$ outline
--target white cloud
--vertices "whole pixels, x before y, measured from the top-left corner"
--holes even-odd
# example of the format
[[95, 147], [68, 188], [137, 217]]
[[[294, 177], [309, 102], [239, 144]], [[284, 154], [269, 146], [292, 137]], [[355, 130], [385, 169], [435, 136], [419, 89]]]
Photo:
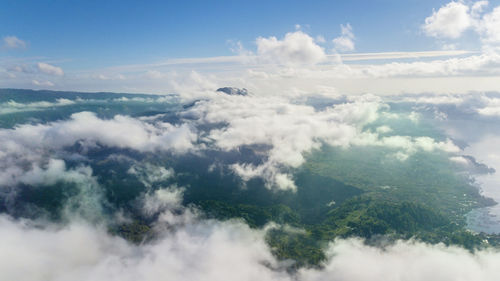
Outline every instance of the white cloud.
[[88, 167], [79, 167], [75, 169], [67, 171], [66, 165], [64, 161], [60, 159], [50, 159], [44, 168], [36, 166], [32, 169], [21, 175], [18, 180], [19, 182], [30, 185], [53, 185], [60, 181], [73, 182], [86, 182], [92, 175], [92, 170]]
[[467, 165], [469, 164], [469, 160], [466, 158], [462, 156], [454, 156], [449, 158], [450, 160], [451, 161], [458, 164], [463, 165]]
[[281, 188], [294, 188], [289, 178], [280, 171], [279, 167], [298, 167], [305, 162], [303, 153], [320, 148], [323, 142], [337, 146], [347, 146], [357, 134], [361, 126], [376, 119], [378, 110], [381, 106], [377, 99], [371, 100], [365, 96], [351, 103], [343, 104], [319, 112], [308, 106], [292, 103], [286, 99], [280, 98], [250, 97], [228, 97], [224, 96], [210, 101], [199, 103], [187, 113], [198, 117], [198, 122], [205, 123], [228, 123], [227, 127], [211, 130], [207, 138], [207, 142], [214, 142], [217, 148], [228, 151], [233, 150], [245, 145], [270, 145], [271, 149], [267, 152], [269, 156], [264, 164], [257, 166], [239, 163], [232, 168], [245, 179], [260, 176], [265, 177], [271, 185], [276, 185]]
[[22, 49], [26, 48], [27, 45], [25, 41], [22, 40], [15, 36], [7, 36], [3, 38], [3, 40], [4, 44], [2, 45], [6, 48], [11, 49]]
[[477, 110], [479, 114], [485, 115], [488, 116], [500, 116], [500, 106], [489, 106], [487, 107], [481, 108]]
[[316, 44], [314, 39], [307, 34], [301, 31], [294, 31], [286, 34], [284, 38], [280, 40], [275, 37], [264, 38], [262, 37], [257, 38], [256, 42], [257, 46], [257, 53], [260, 59], [270, 62], [287, 65], [306, 64], [315, 64], [323, 61], [327, 58], [323, 48]]
[[500, 44], [500, 6], [497, 6], [491, 13], [485, 14], [479, 24], [478, 29], [482, 36], [484, 42], [488, 44]]
[[163, 150], [165, 151], [170, 150], [183, 152], [193, 148], [192, 142], [196, 140], [196, 136], [191, 130], [189, 126], [185, 124], [177, 126], [162, 122], [154, 123], [147, 123], [131, 117], [118, 115], [111, 119], [100, 119], [94, 113], [88, 112], [79, 112], [71, 115], [69, 120], [53, 122], [45, 125], [22, 125], [10, 130], [0, 130], [0, 137], [6, 141], [23, 144], [27, 147], [37, 147], [60, 148], [72, 145], [79, 141], [84, 145], [91, 146], [98, 144], [111, 147], [126, 148], [134, 149], [142, 152]]
[[415, 137], [395, 135], [391, 136], [381, 137], [377, 134], [371, 133], [364, 133], [352, 141], [353, 145], [368, 146], [378, 146], [395, 150], [394, 154], [398, 159], [403, 161], [412, 155], [419, 151], [432, 152], [436, 150], [446, 152], [454, 155], [462, 150], [449, 139], [442, 141], [437, 141], [429, 137]]
[[0, 221], [1, 228], [0, 233], [2, 252], [0, 258], [2, 262], [0, 276], [6, 280], [32, 281], [41, 280], [125, 280], [283, 280], [290, 280], [286, 273], [272, 270], [277, 264], [264, 241], [262, 232], [251, 230], [242, 224], [226, 223], [202, 223], [167, 234], [153, 245], [133, 246], [118, 238], [109, 236], [101, 229], [96, 229], [90, 226], [75, 224], [61, 230], [46, 230], [24, 227], [3, 217]]
[[40, 62], [36, 64], [39, 71], [45, 74], [51, 75], [60, 76], [64, 75], [62, 68], [48, 64], [49, 63]]
[[326, 41], [327, 40], [323, 37], [325, 36], [319, 35], [317, 37], [316, 35], [315, 41], [318, 43], [325, 43]]
[[[362, 94], [366, 93], [383, 94], [434, 92], [442, 93], [476, 91], [499, 91], [500, 85], [494, 81], [500, 77], [500, 57], [495, 50], [487, 51], [485, 46], [482, 53], [461, 51], [399, 52], [356, 54], [333, 54], [327, 55], [316, 39], [299, 30], [280, 37], [259, 38], [255, 53], [245, 51], [236, 56], [222, 57], [173, 59], [146, 65], [131, 65], [104, 69], [87, 73], [72, 74], [56, 81], [49, 78], [55, 89], [77, 88], [86, 91], [103, 91], [165, 93], [169, 92], [180, 93], [183, 98], [190, 99], [211, 97], [215, 89], [228, 85], [245, 88], [256, 94], [291, 95], [299, 95], [314, 93], [321, 87], [336, 88], [337, 92], [348, 94]], [[36, 75], [41, 73], [35, 63], [33, 67], [17, 72], [10, 66], [4, 69], [3, 82], [14, 80], [19, 84], [46, 83], [45, 88], [51, 85]], [[479, 25], [490, 11], [482, 4], [472, 8], [472, 2], [469, 6], [469, 13], [474, 23], [470, 29], [477, 31]], [[346, 38], [355, 37], [347, 24], [342, 31]], [[363, 60], [375, 60], [391, 60], [391, 63], [363, 63]], [[445, 41], [439, 43], [452, 47], [458, 43]], [[487, 39], [486, 27], [480, 38]], [[120, 80], [120, 73], [127, 74], [126, 79]], [[491, 30], [496, 26], [491, 19], [483, 22], [493, 22]], [[14, 74], [16, 79], [8, 78]], [[422, 58], [439, 58], [430, 60]], [[11, 65], [22, 65], [18, 62]], [[473, 9], [477, 15], [473, 16]]]
[[[473, 254], [460, 248], [401, 241], [383, 248], [364, 245], [360, 239], [338, 240], [330, 244], [322, 269], [301, 268], [296, 274], [290, 274], [282, 268], [288, 263], [280, 263], [273, 257], [265, 239], [265, 230], [252, 229], [240, 222], [203, 221], [181, 206], [182, 189], [171, 187], [154, 191], [147, 191], [140, 201], [145, 215], [160, 214], [155, 230], [156, 240], [132, 246], [120, 238], [106, 234], [106, 226], [74, 221], [65, 226], [48, 225], [33, 227], [31, 221], [14, 221], [4, 215], [0, 217], [0, 279], [15, 280], [172, 280], [373, 280], [455, 280], [463, 278], [481, 281], [496, 280], [500, 270], [497, 265], [500, 254], [495, 250], [477, 251]], [[304, 160], [303, 154], [319, 147], [324, 143], [338, 146], [359, 145], [381, 146], [394, 149], [394, 156], [403, 161], [413, 152], [419, 150], [427, 151], [442, 150], [453, 154], [461, 150], [449, 140], [437, 141], [428, 137], [393, 136], [386, 137], [364, 130], [364, 125], [376, 121], [386, 107], [380, 98], [370, 95], [358, 97], [344, 97], [343, 102], [319, 111], [290, 98], [273, 96], [234, 96], [218, 95], [211, 99], [200, 101], [185, 113], [197, 126], [223, 122], [227, 127], [213, 129], [202, 135], [205, 141], [223, 150], [236, 149], [240, 146], [265, 144], [271, 147], [266, 153], [270, 159], [262, 165], [254, 166], [239, 163], [233, 167], [242, 177], [262, 176], [280, 188], [292, 190], [295, 186], [287, 168], [299, 166]], [[191, 149], [198, 140], [191, 125], [175, 126], [151, 119], [145, 120], [120, 115], [103, 120], [90, 112], [73, 114], [69, 119], [37, 125], [21, 125], [11, 129], [0, 129], [0, 185], [13, 185], [8, 179], [27, 184], [52, 184], [59, 181], [80, 182], [93, 185], [92, 169], [84, 166], [68, 168], [62, 159], [45, 159], [46, 154], [55, 156], [66, 146], [79, 142], [83, 145], [91, 147], [97, 143], [112, 147], [130, 148], [141, 152], [162, 151], [185, 151]], [[135, 163], [129, 171], [147, 184], [157, 183], [173, 177], [174, 171], [157, 165]], [[378, 134], [391, 131], [387, 125], [376, 128]], [[497, 101], [489, 97], [484, 103], [493, 106]], [[457, 96], [449, 96], [450, 102], [456, 102]], [[429, 100], [439, 105], [443, 100]], [[89, 186], [86, 192], [96, 191]], [[361, 263], [364, 270], [358, 270]]]
[[438, 11], [434, 11], [432, 15], [425, 19], [425, 23], [422, 28], [428, 36], [456, 39], [460, 37], [465, 30], [472, 29], [478, 33], [486, 47], [492, 44], [496, 44], [500, 43], [500, 6], [495, 7], [491, 12], [487, 13], [485, 10], [489, 3], [488, 1], [479, 1], [475, 2], [471, 5], [467, 5], [466, 3], [461, 1], [457, 2], [453, 1], [442, 7]]
[[482, 98], [481, 96], [482, 106], [477, 107], [476, 110], [479, 114], [487, 116], [500, 116], [500, 98], [496, 97], [489, 97], [483, 96]]
[[469, 7], [461, 2], [451, 2], [441, 7], [438, 11], [434, 11], [433, 14], [425, 19], [425, 23], [422, 28], [428, 36], [450, 38], [454, 39], [460, 37], [462, 33], [473, 25], [473, 21], [469, 13]]
[[354, 41], [353, 41], [355, 37], [352, 31], [352, 27], [349, 23], [345, 25], [341, 25], [341, 36], [338, 37], [332, 40], [335, 50], [340, 51], [354, 51], [355, 47]]
[[[251, 229], [241, 223], [204, 221], [192, 222], [173, 231], [164, 231], [156, 241], [135, 246], [127, 243], [120, 238], [111, 236], [105, 232], [104, 228], [82, 223], [73, 223], [63, 228], [50, 226], [43, 228], [30, 226], [29, 222], [17, 222], [1, 215], [0, 220], [0, 279], [5, 280], [33, 281], [42, 280], [58, 281], [63, 280], [169, 280], [216, 280], [309, 281], [331, 280], [336, 281], [352, 281], [371, 280], [375, 281], [398, 280], [424, 281], [429, 280], [463, 280], [496, 281], [500, 272], [497, 265], [500, 254], [494, 250], [485, 250], [472, 253], [457, 247], [447, 247], [441, 244], [433, 245], [409, 241], [400, 241], [382, 248], [365, 245], [360, 239], [338, 240], [330, 244], [323, 268], [303, 268], [294, 274], [283, 270], [285, 264], [276, 261], [265, 242], [264, 231]], [[359, 270], [361, 264], [364, 270]]]
[[46, 80], [48, 81], [40, 81], [33, 79], [32, 82], [34, 85], [39, 86], [44, 86], [53, 87], [55, 84], [53, 82]]
[[[371, 280], [375, 281], [390, 280], [411, 280], [415, 281], [430, 280], [467, 280], [494, 281], [500, 273], [500, 269], [495, 265], [500, 258], [500, 254], [495, 251], [478, 251], [474, 254], [457, 247], [447, 247], [441, 244], [433, 246], [421, 243], [400, 241], [395, 244], [382, 249], [365, 245], [359, 240], [340, 240], [332, 244], [329, 250], [330, 261], [325, 264], [324, 270], [304, 270], [300, 275], [300, 279], [314, 281], [318, 280], [351, 281]], [[361, 264], [363, 269], [359, 270]]]
[[196, 71], [191, 71], [185, 74], [181, 74], [174, 72], [169, 73], [168, 78], [168, 82], [172, 88], [175, 93], [183, 93], [181, 96], [188, 99], [208, 97], [213, 96], [215, 92], [214, 91], [218, 88], [216, 83], [214, 82], [215, 78], [213, 75], [205, 75], [200, 73]]
[[457, 45], [455, 44], [445, 44], [442, 46], [442, 50], [448, 51], [451, 50], [455, 50], [457, 49]]
[[151, 187], [152, 184], [164, 181], [170, 178], [174, 175], [174, 170], [170, 168], [168, 169], [164, 167], [160, 166], [153, 165], [148, 163], [141, 164], [137, 163], [132, 165], [126, 173], [134, 175], [147, 187]]
[[256, 166], [245, 163], [237, 163], [231, 167], [245, 180], [258, 176], [264, 177], [270, 186], [286, 189], [291, 189], [295, 188], [290, 176], [280, 169], [289, 167], [296, 168], [305, 162], [303, 153], [320, 148], [323, 143], [338, 146], [348, 146], [357, 135], [362, 125], [375, 120], [377, 116], [377, 112], [381, 105], [378, 100], [365, 97], [356, 99], [351, 103], [341, 104], [323, 111], [315, 111], [313, 107], [293, 103], [285, 98], [220, 96], [219, 98], [204, 102], [199, 102], [196, 106], [186, 113], [186, 116], [195, 117], [198, 123], [204, 124], [225, 123], [226, 127], [211, 130], [205, 139], [208, 143], [212, 143], [219, 149], [226, 151], [235, 150], [242, 146], [265, 145], [270, 145], [270, 150], [266, 152], [268, 156], [264, 164]]
[[[142, 152], [159, 152], [184, 153], [193, 149], [197, 136], [187, 124], [176, 126], [167, 123], [142, 121], [131, 117], [118, 115], [111, 119], [100, 119], [94, 113], [86, 112], [72, 114], [70, 119], [43, 124], [29, 125], [20, 125], [12, 129], [0, 129], [0, 141], [2, 145], [0, 149], [0, 184], [11, 188], [21, 183], [32, 184], [36, 185], [74, 177], [75, 173], [80, 174], [85, 174], [83, 170], [68, 171], [64, 173], [56, 171], [65, 171], [64, 162], [50, 159], [64, 156], [66, 148], [79, 143], [83, 149], [80, 153], [85, 154], [86, 150], [99, 145], [108, 147], [127, 148]], [[153, 183], [168, 179], [174, 172], [162, 167], [146, 165], [140, 166], [134, 166], [131, 172], [136, 174], [140, 179], [149, 185]]]
[[471, 8], [471, 15], [474, 17], [479, 17], [482, 12], [483, 14], [484, 9], [489, 5], [489, 2], [487, 1], [478, 1], [474, 3]]
[[28, 160], [33, 161], [30, 169], [24, 169], [19, 165], [15, 165], [13, 161], [3, 155], [1, 165], [3, 169], [0, 173], [0, 184], [3, 186], [13, 186], [21, 183], [31, 185], [53, 185], [58, 182], [70, 182], [81, 183], [89, 181], [92, 175], [92, 170], [87, 167], [79, 167], [70, 170], [66, 168], [65, 160], [50, 158], [45, 161], [38, 161], [38, 157], [34, 156], [29, 159], [20, 159], [20, 162]]
[[159, 71], [154, 70], [150, 70], [146, 72], [146, 76], [149, 78], [154, 79], [162, 79], [167, 77], [167, 76]]
[[[101, 190], [97, 181], [92, 175], [92, 169], [87, 166], [79, 166], [71, 168], [67, 167], [65, 161], [61, 159], [51, 158], [46, 159], [43, 156], [35, 154], [40, 151], [9, 151], [12, 155], [8, 155], [5, 151], [0, 151], [0, 184], [2, 187], [0, 190], [5, 196], [4, 192], [8, 191], [7, 197], [2, 198], [3, 203], [7, 209], [16, 208], [16, 194], [20, 191], [16, 187], [20, 184], [34, 186], [38, 188], [44, 188], [47, 186], [52, 186], [58, 183], [73, 184], [77, 189], [77, 193], [73, 193], [72, 196], [65, 201], [61, 214], [64, 218], [78, 218], [93, 222], [98, 222], [103, 220], [102, 209]], [[46, 214], [41, 210], [37, 212], [39, 217], [43, 217]]]
[[362, 74], [375, 77], [408, 76], [412, 77], [419, 76], [454, 76], [478, 73], [477, 74], [487, 73], [500, 75], [500, 54], [491, 52], [460, 58], [452, 58], [444, 60], [435, 60], [427, 62], [395, 63], [391, 63], [379, 65], [372, 65], [362, 66], [358, 68]]
[[378, 119], [380, 114], [386, 106], [378, 97], [367, 95], [358, 97], [351, 97], [345, 102], [317, 111], [313, 107], [294, 102], [285, 97], [237, 96], [222, 96], [209, 100], [199, 102], [183, 115], [195, 120], [197, 124], [205, 125], [212, 124], [225, 124], [225, 126], [209, 130], [202, 140], [212, 147], [225, 151], [237, 150], [243, 146], [264, 146], [256, 150], [265, 155], [264, 162], [258, 165], [242, 162], [235, 163], [230, 167], [245, 181], [255, 177], [261, 177], [265, 179], [268, 187], [294, 190], [295, 186], [289, 173], [290, 169], [297, 168], [305, 162], [305, 154], [315, 149], [319, 149], [325, 144], [344, 147], [353, 146], [377, 146], [393, 149], [394, 153], [403, 152], [409, 157], [418, 151], [426, 151], [431, 152], [437, 150], [453, 153], [461, 151], [450, 140], [438, 141], [428, 137], [390, 136], [383, 137], [379, 135], [390, 131], [390, 127], [380, 127], [377, 133], [365, 130], [364, 126]]
[[361, 53], [343, 54], [341, 55], [342, 61], [352, 61], [375, 60], [386, 60], [409, 59], [434, 58], [435, 57], [447, 57], [454, 56], [469, 55], [473, 53], [468, 51], [458, 50], [443, 50], [441, 51], [432, 51], [410, 52], [392, 52], [370, 53]]
[[146, 215], [151, 216], [155, 214], [168, 212], [172, 216], [171, 210], [180, 209], [182, 208], [182, 199], [184, 190], [180, 188], [170, 187], [156, 190], [145, 194], [142, 199], [142, 212]]
[[381, 134], [385, 134], [391, 132], [392, 132], [392, 130], [389, 126], [385, 125], [381, 126], [380, 126], [376, 128], [376, 132]]
[[[475, 112], [480, 115], [494, 117], [500, 116], [500, 98], [496, 96], [487, 95], [483, 93], [472, 93], [470, 94], [420, 94], [416, 95], [394, 96], [388, 99], [398, 102], [409, 102], [417, 104], [439, 105], [454, 105], [461, 110], [467, 113], [471, 113]], [[437, 112], [435, 113], [439, 114], [441, 113]]]
[[422, 94], [422, 95], [395, 96], [394, 99], [398, 101], [409, 102], [420, 104], [452, 104], [459, 105], [463, 103], [467, 100], [468, 96], [464, 95], [456, 94], [425, 94], [427, 95]]

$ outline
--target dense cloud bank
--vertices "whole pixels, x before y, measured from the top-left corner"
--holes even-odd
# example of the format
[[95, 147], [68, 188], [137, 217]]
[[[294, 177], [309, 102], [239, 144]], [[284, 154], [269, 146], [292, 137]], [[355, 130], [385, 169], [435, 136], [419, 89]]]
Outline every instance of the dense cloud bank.
[[72, 219], [69, 224], [61, 225], [40, 221], [15, 220], [6, 215], [0, 215], [0, 278], [7, 280], [208, 280], [353, 280], [409, 280], [416, 281], [433, 279], [446, 280], [496, 280], [500, 270], [497, 265], [500, 254], [495, 250], [483, 250], [472, 253], [462, 248], [427, 244], [411, 241], [400, 241], [380, 247], [366, 245], [359, 239], [339, 239], [326, 246], [327, 260], [318, 268], [304, 268], [291, 272], [286, 270], [294, 261], [276, 261], [264, 237], [267, 230], [276, 226], [270, 225], [261, 229], [251, 229], [244, 223], [236, 220], [223, 222], [199, 219], [196, 210], [181, 207], [182, 189], [168, 188], [145, 195], [143, 200], [144, 212], [160, 214], [155, 226], [157, 237], [153, 240], [134, 245], [108, 233], [105, 224], [92, 224], [80, 219]]
[[252, 230], [240, 222], [229, 222], [201, 221], [189, 223], [170, 232], [164, 231], [156, 241], [139, 245], [132, 245], [117, 237], [109, 236], [103, 228], [76, 222], [64, 227], [50, 226], [35, 228], [28, 222], [16, 222], [5, 216], [0, 216], [0, 244], [2, 248], [0, 255], [0, 277], [4, 280], [148, 280], [331, 280], [353, 281], [360, 280], [396, 280], [413, 281], [436, 280], [475, 280], [482, 281], [497, 280], [500, 270], [497, 265], [500, 258], [500, 252], [485, 250], [472, 254], [461, 248], [426, 244], [409, 241], [400, 241], [395, 244], [381, 248], [365, 245], [358, 239], [338, 240], [328, 245], [328, 259], [321, 269], [302, 269], [294, 273], [287, 273], [284, 269], [290, 262], [279, 262], [275, 260], [263, 238], [264, 230]]

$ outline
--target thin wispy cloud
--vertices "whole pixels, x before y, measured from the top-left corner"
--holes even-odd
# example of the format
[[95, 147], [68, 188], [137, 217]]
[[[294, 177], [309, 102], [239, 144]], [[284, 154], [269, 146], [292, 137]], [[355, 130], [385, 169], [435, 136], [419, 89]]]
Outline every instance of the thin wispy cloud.
[[15, 36], [5, 36], [7, 37], [3, 37], [3, 47], [7, 49], [24, 49], [27, 47], [27, 43], [24, 41]]

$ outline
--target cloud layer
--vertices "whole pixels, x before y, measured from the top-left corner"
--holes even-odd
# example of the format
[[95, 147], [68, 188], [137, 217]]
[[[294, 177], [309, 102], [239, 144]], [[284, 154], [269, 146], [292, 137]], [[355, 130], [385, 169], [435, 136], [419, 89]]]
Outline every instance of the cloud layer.
[[[69, 160], [87, 156], [85, 151], [98, 147], [126, 149], [141, 154], [202, 152], [206, 150], [233, 151], [248, 145], [264, 156], [261, 165], [238, 162], [230, 168], [243, 177], [263, 177], [273, 187], [293, 190], [294, 184], [290, 171], [304, 163], [306, 154], [326, 144], [339, 147], [374, 146], [392, 151], [399, 161], [403, 161], [417, 151], [439, 151], [455, 162], [462, 161], [461, 150], [452, 140], [418, 136], [398, 135], [396, 130], [383, 122], [389, 119], [405, 119], [409, 122], [419, 122], [415, 112], [393, 113], [387, 100], [371, 95], [357, 97], [335, 96], [315, 96], [322, 101], [314, 106], [309, 97], [268, 97], [260, 95], [234, 96], [218, 93], [188, 105], [177, 115], [179, 123], [173, 124], [163, 121], [163, 114], [141, 118], [119, 115], [109, 118], [101, 118], [90, 112], [76, 113], [65, 119], [44, 123], [22, 124], [10, 129], [0, 129], [1, 186], [14, 187], [22, 184], [40, 187], [63, 182], [77, 184], [81, 191], [68, 205], [65, 224], [48, 223], [44, 220], [13, 219], [7, 215], [0, 215], [0, 279], [14, 280], [138, 280], [256, 280], [428, 280], [436, 277], [442, 280], [494, 280], [500, 272], [496, 265], [500, 255], [496, 250], [477, 251], [473, 254], [461, 248], [402, 241], [383, 247], [367, 246], [359, 239], [337, 240], [326, 246], [328, 259], [319, 268], [304, 268], [292, 273], [284, 269], [293, 261], [277, 261], [265, 240], [266, 231], [275, 226], [269, 225], [261, 229], [252, 229], [239, 220], [222, 222], [202, 219], [195, 208], [181, 206], [184, 187], [163, 186], [154, 190], [153, 185], [175, 177], [176, 170], [143, 161], [133, 161], [126, 173], [137, 178], [146, 188], [136, 201], [143, 215], [154, 222], [155, 239], [134, 245], [108, 233], [107, 228], [116, 218], [107, 219], [103, 215], [100, 184], [89, 165], [69, 165]], [[500, 103], [496, 95], [394, 96], [390, 103], [411, 103], [410, 110], [423, 111], [427, 105], [452, 105], [479, 118], [493, 118], [497, 116], [481, 112], [486, 108], [494, 108]], [[14, 108], [56, 108], [72, 102], [67, 100], [57, 100], [51, 103], [36, 102], [26, 103], [6, 102]], [[121, 103], [133, 98], [116, 98], [112, 102]], [[136, 102], [150, 103], [149, 98], [136, 98]], [[82, 148], [68, 155], [75, 144]]]
[[275, 260], [264, 240], [264, 230], [252, 230], [238, 222], [219, 223], [211, 221], [190, 223], [172, 232], [164, 232], [157, 241], [136, 246], [129, 244], [120, 238], [110, 236], [101, 228], [79, 223], [75, 223], [65, 227], [32, 227], [29, 222], [15, 222], [2, 215], [0, 221], [0, 244], [2, 248], [0, 255], [0, 277], [7, 280], [100, 280], [253, 280], [335, 280], [342, 281], [381, 280], [422, 281], [432, 279], [494, 281], [500, 273], [497, 264], [500, 254], [494, 251], [479, 251], [474, 254], [460, 248], [401, 241], [383, 248], [364, 245], [361, 240], [337, 240], [328, 247], [328, 259], [321, 269], [303, 269], [291, 274], [283, 270], [283, 264]]
[[315, 43], [314, 39], [307, 34], [301, 31], [287, 33], [284, 38], [280, 40], [275, 37], [264, 38], [263, 36], [256, 39], [257, 47], [257, 53], [259, 57], [268, 62], [272, 62], [286, 65], [290, 64], [294, 65], [299, 64], [314, 64], [322, 62], [326, 59], [326, 55], [324, 49]]

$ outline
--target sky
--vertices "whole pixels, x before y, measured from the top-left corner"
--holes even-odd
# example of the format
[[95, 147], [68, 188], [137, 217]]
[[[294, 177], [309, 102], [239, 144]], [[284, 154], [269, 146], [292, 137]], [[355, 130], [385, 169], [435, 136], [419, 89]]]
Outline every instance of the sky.
[[[289, 72], [292, 64], [295, 69], [322, 69], [320, 76], [334, 82], [318, 84], [348, 93], [407, 93], [412, 91], [402, 85], [408, 81], [387, 81], [373, 74], [362, 82], [366, 87], [351, 87], [353, 75], [351, 70], [343, 70], [334, 74], [324, 72], [344, 65], [367, 66], [397, 63], [425, 62], [478, 55], [498, 46], [500, 21], [499, 0], [485, 1], [419, 1], [415, 0], [337, 1], [150, 1], [146, 4], [135, 1], [7, 1], [0, 2], [0, 87], [66, 90], [140, 92], [162, 93], [183, 91], [182, 83], [191, 83], [193, 74], [209, 80], [212, 86], [219, 87], [229, 84], [261, 92], [276, 91], [270, 88], [256, 87], [246, 75], [250, 71], [276, 74], [276, 65]], [[498, 72], [485, 74], [482, 64], [471, 73], [423, 73], [419, 70], [394, 74], [392, 70], [384, 70], [390, 77], [419, 78], [412, 83], [421, 85], [420, 77], [445, 77], [440, 83], [433, 81], [434, 87], [412, 88], [418, 92], [457, 92], [455, 77], [459, 75], [474, 76], [474, 83], [484, 85], [476, 89], [469, 88], [462, 91], [500, 90], [493, 82], [498, 76]], [[290, 34], [304, 33], [322, 54], [314, 60], [295, 61], [291, 57], [277, 60], [261, 59], [270, 48], [277, 50], [284, 46], [268, 45], [266, 50], [264, 39], [276, 38], [279, 44]], [[283, 44], [295, 47], [302, 57], [311, 45], [296, 43], [305, 38], [294, 37]], [[360, 60], [356, 54], [376, 53], [380, 56], [375, 60]], [[402, 55], [381, 60], [380, 53], [407, 52]], [[179, 59], [198, 59], [198, 60], [179, 63]], [[293, 87], [302, 91], [308, 87], [297, 85]], [[231, 80], [226, 73], [221, 74], [224, 70], [233, 73]], [[498, 65], [498, 60], [483, 65]], [[424, 67], [428, 70], [434, 68], [436, 64]], [[416, 52], [428, 52], [425, 57]], [[156, 76], [156, 81], [145, 81]], [[482, 78], [478, 80], [478, 68]]]

